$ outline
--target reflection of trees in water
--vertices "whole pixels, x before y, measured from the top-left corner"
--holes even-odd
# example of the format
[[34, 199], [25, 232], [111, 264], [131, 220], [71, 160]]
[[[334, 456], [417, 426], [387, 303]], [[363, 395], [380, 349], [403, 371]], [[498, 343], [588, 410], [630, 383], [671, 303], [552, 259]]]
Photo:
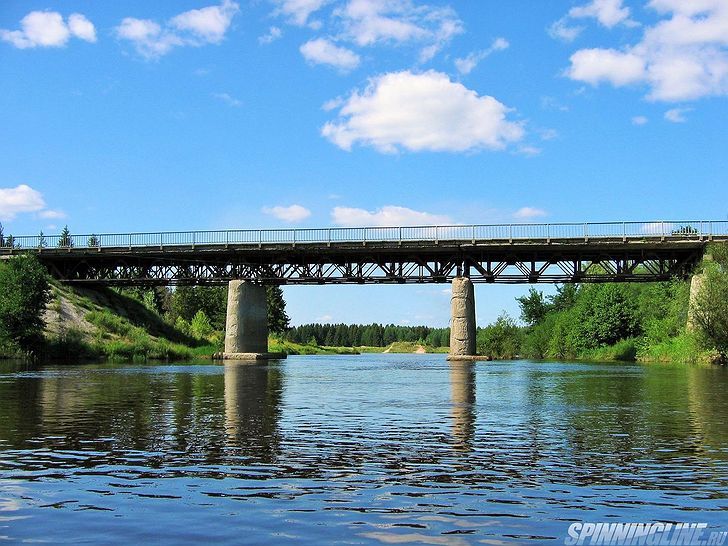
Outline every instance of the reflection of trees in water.
[[[574, 474], [581, 483], [617, 484], [649, 488], [675, 487], [693, 488], [698, 479], [697, 473], [711, 464], [715, 454], [706, 454], [705, 444], [726, 446], [725, 427], [714, 427], [708, 434], [700, 435], [697, 423], [715, 423], [715, 415], [721, 415], [719, 421], [725, 421], [726, 406], [712, 406], [716, 413], [696, 416], [696, 400], [704, 400], [705, 393], [710, 390], [707, 381], [710, 370], [681, 365], [615, 366], [621, 370], [601, 371], [597, 368], [584, 368], [582, 373], [563, 374], [558, 393], [568, 411], [563, 417], [567, 422], [565, 454], [574, 467]], [[663, 465], [674, 468], [676, 463], [682, 468], [691, 468], [691, 473], [673, 474], [668, 479], [653, 470]], [[693, 375], [707, 380], [700, 389], [689, 389], [690, 379]], [[710, 433], [717, 433], [723, 437], [710, 437]]]
[[449, 374], [450, 380], [452, 407], [451, 411], [452, 421], [452, 433], [456, 450], [471, 451], [475, 428], [475, 403], [476, 399], [474, 362], [465, 361], [451, 361], [449, 364], [450, 370]]
[[[34, 449], [42, 447], [57, 450], [93, 450], [99, 453], [88, 464], [124, 463], [126, 457], [151, 457], [183, 464], [191, 462], [223, 462], [233, 446], [236, 455], [245, 454], [255, 459], [270, 461], [278, 443], [277, 422], [282, 394], [282, 371], [275, 366], [253, 365], [234, 368], [226, 366], [223, 375], [218, 367], [201, 369], [142, 366], [127, 370], [115, 366], [47, 368], [32, 377], [18, 377], [0, 382], [0, 446], [7, 448], [25, 448], [32, 439]], [[129, 451], [139, 451], [144, 453], [130, 456]]]

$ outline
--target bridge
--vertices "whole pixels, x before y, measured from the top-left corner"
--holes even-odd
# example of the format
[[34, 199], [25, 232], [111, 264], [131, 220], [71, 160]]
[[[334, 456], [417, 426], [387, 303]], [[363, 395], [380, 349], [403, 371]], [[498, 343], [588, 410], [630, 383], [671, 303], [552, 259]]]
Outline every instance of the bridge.
[[228, 323], [226, 330], [226, 354], [255, 354], [267, 352], [264, 285], [453, 283], [451, 354], [463, 356], [475, 355], [474, 283], [547, 283], [648, 282], [689, 277], [710, 241], [728, 241], [728, 221], [654, 221], [642, 222], [507, 224], [261, 230], [240, 230], [5, 237], [0, 243], [0, 258], [23, 252], [34, 252], [57, 279], [71, 284], [90, 283], [115, 286], [229, 284]]

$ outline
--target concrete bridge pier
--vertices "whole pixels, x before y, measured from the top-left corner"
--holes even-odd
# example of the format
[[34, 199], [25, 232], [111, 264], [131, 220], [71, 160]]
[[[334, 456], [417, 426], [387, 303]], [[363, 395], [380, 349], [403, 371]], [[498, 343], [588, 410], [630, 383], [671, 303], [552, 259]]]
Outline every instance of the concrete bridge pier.
[[462, 360], [473, 359], [476, 355], [476, 329], [475, 306], [474, 287], [472, 281], [467, 277], [458, 276], [453, 279], [451, 287], [452, 291], [451, 302], [451, 324], [449, 360]]
[[687, 330], [690, 332], [696, 332], [699, 328], [699, 326], [695, 319], [695, 312], [697, 305], [698, 296], [705, 283], [705, 273], [695, 273], [691, 278], [689, 297], [687, 324]]
[[265, 286], [245, 281], [231, 280], [228, 286], [228, 293], [225, 340], [225, 348], [221, 358], [228, 360], [255, 360], [279, 358], [285, 358], [285, 354], [268, 352], [267, 302]]

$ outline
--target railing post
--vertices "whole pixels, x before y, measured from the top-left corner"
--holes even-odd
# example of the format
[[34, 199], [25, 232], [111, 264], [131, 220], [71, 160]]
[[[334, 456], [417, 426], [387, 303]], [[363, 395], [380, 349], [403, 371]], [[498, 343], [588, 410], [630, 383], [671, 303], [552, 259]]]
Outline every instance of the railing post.
[[362, 245], [365, 246], [366, 246], [366, 236], [367, 230], [365, 226], [363, 229], [363, 234]]
[[402, 229], [401, 225], [398, 229], [399, 245], [400, 246], [402, 246]]
[[509, 243], [512, 243], [513, 241], [513, 237], [512, 228], [513, 228], [512, 224], [509, 224]]
[[327, 246], [331, 247], [331, 234], [332, 230], [330, 227], [327, 231]]
[[435, 226], [435, 243], [436, 245], [439, 244], [439, 227], [437, 226]]
[[476, 227], [474, 224], [472, 227], [472, 244], [475, 245], [476, 235]]
[[664, 241], [666, 236], [665, 229], [665, 222], [663, 221], [661, 221], [661, 241]]
[[623, 231], [623, 242], [625, 242], [627, 241], [626, 222], [623, 221], [622, 223]]
[[160, 250], [163, 250], [163, 234], [164, 233], [160, 232]]
[[550, 233], [550, 224], [546, 224], [546, 239], [548, 244], [552, 243], [551, 242]]
[[703, 232], [704, 228], [703, 225], [703, 221], [700, 221], [700, 228], [699, 239], [702, 243], [703, 239]]
[[583, 228], [584, 226], [584, 241], [587, 242], [589, 238], [588, 225], [587, 223], [584, 223]]
[[131, 251], [132, 247], [132, 234], [129, 234], [129, 248]]

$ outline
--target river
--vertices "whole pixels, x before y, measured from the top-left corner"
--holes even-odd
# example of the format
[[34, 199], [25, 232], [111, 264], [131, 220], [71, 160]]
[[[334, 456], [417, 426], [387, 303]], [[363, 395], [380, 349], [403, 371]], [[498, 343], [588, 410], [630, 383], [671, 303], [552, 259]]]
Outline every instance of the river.
[[512, 362], [448, 363], [442, 355], [304, 356], [261, 364], [94, 364], [29, 367], [10, 363], [0, 364], [0, 542], [209, 544], [482, 544], [563, 543], [571, 522], [705, 522], [711, 529], [728, 531], [728, 370], [721, 368], [662, 365]]

